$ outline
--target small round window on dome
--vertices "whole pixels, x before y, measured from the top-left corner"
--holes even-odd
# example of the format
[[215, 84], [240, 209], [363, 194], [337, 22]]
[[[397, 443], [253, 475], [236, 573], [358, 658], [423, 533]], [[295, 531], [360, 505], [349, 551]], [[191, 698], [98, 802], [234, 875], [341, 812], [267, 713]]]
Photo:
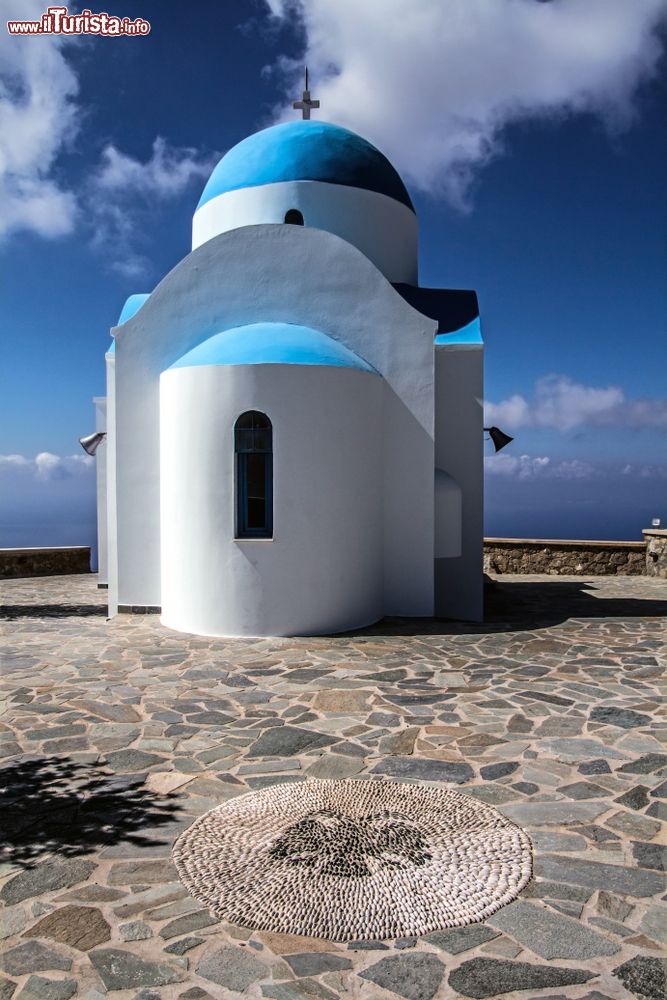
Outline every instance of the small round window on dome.
[[285, 224], [299, 225], [304, 226], [304, 218], [302, 213], [296, 209], [291, 209], [286, 212], [284, 219]]

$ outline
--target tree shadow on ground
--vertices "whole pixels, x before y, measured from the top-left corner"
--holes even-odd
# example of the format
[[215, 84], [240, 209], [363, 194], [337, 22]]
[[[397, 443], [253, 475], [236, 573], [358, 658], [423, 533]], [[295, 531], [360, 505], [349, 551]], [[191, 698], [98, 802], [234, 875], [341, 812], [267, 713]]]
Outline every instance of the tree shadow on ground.
[[143, 786], [143, 775], [109, 775], [96, 766], [61, 757], [21, 758], [0, 767], [0, 860], [29, 867], [46, 854], [51, 853], [61, 858], [85, 854], [101, 846], [109, 846], [122, 841], [139, 847], [167, 843], [141, 832], [174, 822], [179, 807], [177, 794], [156, 797]]
[[108, 610], [106, 605], [75, 604], [51, 604], [37, 605], [20, 604], [16, 605], [0, 605], [0, 619], [10, 620], [17, 620], [27, 618], [58, 618], [81, 617], [107, 617]]
[[667, 615], [667, 600], [596, 596], [594, 583], [588, 580], [576, 581], [524, 581], [518, 582], [487, 579], [485, 590], [485, 620], [480, 623], [431, 618], [385, 618], [373, 626], [345, 634], [349, 636], [444, 635], [486, 635], [505, 632], [538, 630], [561, 624], [571, 619], [618, 619], [657, 618]]

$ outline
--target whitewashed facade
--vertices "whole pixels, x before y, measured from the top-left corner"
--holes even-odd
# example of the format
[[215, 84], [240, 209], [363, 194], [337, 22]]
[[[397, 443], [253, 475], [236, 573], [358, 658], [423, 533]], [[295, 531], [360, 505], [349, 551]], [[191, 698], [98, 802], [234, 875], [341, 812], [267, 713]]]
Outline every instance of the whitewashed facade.
[[475, 293], [421, 288], [417, 282], [417, 218], [401, 179], [382, 154], [352, 132], [306, 120], [263, 130], [229, 151], [212, 174], [193, 219], [193, 250], [147, 295], [132, 296], [123, 309], [107, 359], [106, 440], [100, 462], [100, 551], [104, 551], [111, 615], [138, 607], [161, 610], [163, 623], [177, 630], [209, 635], [281, 635], [337, 632], [369, 624], [384, 616], [442, 616], [479, 620], [482, 615], [482, 348]]

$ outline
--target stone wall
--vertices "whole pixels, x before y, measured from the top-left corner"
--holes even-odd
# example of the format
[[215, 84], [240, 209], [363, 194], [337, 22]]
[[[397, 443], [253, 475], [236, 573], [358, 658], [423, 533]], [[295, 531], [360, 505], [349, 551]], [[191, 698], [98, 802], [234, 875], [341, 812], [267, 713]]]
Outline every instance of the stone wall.
[[[586, 541], [486, 538], [484, 542], [484, 572], [500, 574], [601, 575], [646, 575], [667, 579], [667, 530], [647, 529], [644, 533], [647, 542]], [[0, 549], [0, 579], [89, 573], [91, 549], [85, 545], [76, 547]]]
[[[486, 573], [509, 574], [587, 575], [642, 575], [646, 573], [646, 546], [643, 542], [590, 541], [489, 538], [484, 541], [484, 569]], [[667, 561], [663, 568], [667, 569]]]
[[16, 548], [0, 549], [0, 579], [42, 576], [91, 573], [90, 563], [91, 551], [89, 546], [77, 546], [73, 547], [29, 548]]
[[644, 529], [643, 533], [646, 543], [646, 575], [660, 578], [667, 579], [667, 530], [663, 529]]

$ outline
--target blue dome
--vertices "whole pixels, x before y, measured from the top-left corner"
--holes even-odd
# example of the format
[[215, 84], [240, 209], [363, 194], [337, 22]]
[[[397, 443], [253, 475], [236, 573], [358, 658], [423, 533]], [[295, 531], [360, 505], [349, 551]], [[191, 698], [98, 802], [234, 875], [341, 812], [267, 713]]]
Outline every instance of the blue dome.
[[203, 191], [198, 208], [217, 196], [230, 191], [279, 182], [303, 180], [331, 183], [374, 191], [399, 201], [414, 211], [410, 197], [398, 173], [385, 156], [374, 146], [352, 131], [324, 122], [308, 120], [297, 120], [265, 129], [244, 139], [225, 154], [213, 171]]
[[344, 345], [318, 330], [293, 324], [264, 322], [225, 330], [214, 335], [185, 354], [169, 367], [174, 368], [220, 365], [282, 364], [307, 365], [354, 368], [373, 374], [378, 374], [373, 367]]

